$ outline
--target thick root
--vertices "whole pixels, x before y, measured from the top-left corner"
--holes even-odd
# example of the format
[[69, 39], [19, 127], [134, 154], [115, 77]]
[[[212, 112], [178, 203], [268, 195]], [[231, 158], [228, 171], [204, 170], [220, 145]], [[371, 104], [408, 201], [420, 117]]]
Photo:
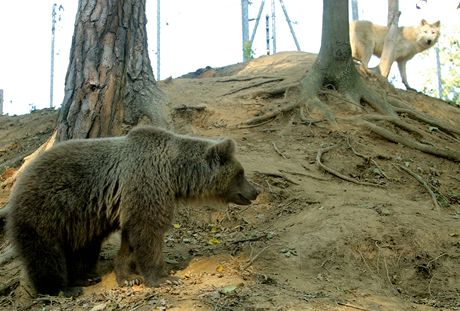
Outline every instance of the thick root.
[[392, 132], [373, 123], [365, 120], [361, 120], [360, 123], [365, 127], [369, 129], [373, 132], [392, 142], [399, 143], [417, 150], [434, 155], [448, 159], [456, 161], [460, 161], [460, 152], [455, 150], [443, 149], [438, 148], [433, 146], [421, 144], [413, 140], [408, 139]]

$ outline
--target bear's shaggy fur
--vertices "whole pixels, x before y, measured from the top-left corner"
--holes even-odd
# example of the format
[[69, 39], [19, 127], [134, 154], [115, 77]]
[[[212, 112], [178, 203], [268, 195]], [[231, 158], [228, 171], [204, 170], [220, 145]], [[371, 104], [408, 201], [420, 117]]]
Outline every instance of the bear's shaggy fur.
[[37, 293], [55, 295], [62, 291], [67, 295], [77, 295], [87, 280], [93, 278], [102, 242], [113, 231], [121, 229], [122, 241], [115, 267], [118, 283], [129, 282], [140, 276], [148, 286], [154, 286], [162, 275], [163, 262], [162, 251], [164, 234], [171, 225], [175, 205], [180, 201], [195, 200], [215, 200], [246, 205], [257, 197], [259, 191], [246, 180], [242, 166], [234, 157], [235, 144], [231, 139], [216, 141], [179, 135], [152, 127], [135, 128], [125, 137], [74, 140], [58, 144], [32, 162], [16, 182], [8, 205], [7, 226], [8, 234], [23, 264], [28, 279]]

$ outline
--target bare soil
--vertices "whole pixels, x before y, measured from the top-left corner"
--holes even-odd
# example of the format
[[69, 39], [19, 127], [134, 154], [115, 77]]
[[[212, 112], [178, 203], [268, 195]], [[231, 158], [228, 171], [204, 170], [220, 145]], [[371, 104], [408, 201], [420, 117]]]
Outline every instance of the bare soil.
[[[101, 255], [100, 266], [103, 281], [84, 289], [84, 294], [76, 299], [53, 297], [30, 298], [18, 281], [19, 263], [15, 260], [0, 267], [0, 310], [331, 310], [460, 310], [460, 167], [458, 163], [423, 153], [385, 140], [349, 122], [331, 128], [326, 122], [303, 124], [296, 113], [288, 113], [258, 127], [237, 126], [243, 121], [287, 103], [279, 88], [299, 81], [314, 60], [314, 55], [303, 53], [281, 53], [242, 64], [216, 69], [203, 70], [182, 78], [160, 81], [160, 86], [169, 95], [174, 131], [208, 137], [231, 137], [238, 143], [238, 155], [250, 179], [264, 191], [251, 206], [182, 206], [177, 210], [175, 222], [166, 238], [165, 257], [172, 272], [180, 280], [152, 289], [143, 286], [117, 287], [112, 269], [112, 261], [118, 246], [117, 235], [110, 238]], [[0, 174], [5, 181], [21, 163], [22, 158], [33, 151], [49, 137], [54, 127], [57, 111], [41, 110], [26, 116], [0, 116]], [[460, 126], [460, 109], [420, 93], [392, 90], [415, 109], [456, 126]], [[337, 116], [344, 119], [359, 113], [336, 96], [322, 95], [322, 99]], [[329, 174], [316, 165], [318, 151], [330, 146], [336, 146], [323, 154], [321, 160], [327, 166], [357, 181], [376, 184], [371, 186], [350, 182]], [[418, 175], [434, 193], [441, 207], [435, 207], [427, 189], [400, 166]], [[0, 207], [7, 203], [10, 186], [0, 188]], [[413, 124], [425, 132], [435, 129]], [[9, 243], [2, 237], [2, 249]], [[451, 138], [460, 147], [458, 138]]]

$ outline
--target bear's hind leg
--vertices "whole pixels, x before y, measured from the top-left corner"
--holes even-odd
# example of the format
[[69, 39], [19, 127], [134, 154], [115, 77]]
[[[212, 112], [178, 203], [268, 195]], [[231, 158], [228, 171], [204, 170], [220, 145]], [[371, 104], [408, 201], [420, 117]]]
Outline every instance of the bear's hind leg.
[[68, 278], [68, 284], [71, 286], [89, 286], [98, 283], [101, 279], [96, 270], [102, 242], [102, 238], [95, 239], [86, 246], [76, 251], [66, 251]]
[[36, 230], [27, 224], [21, 225], [16, 225], [13, 233], [16, 248], [24, 266], [29, 281], [37, 294], [58, 295], [61, 290], [65, 290], [67, 286], [67, 277], [66, 260], [64, 252], [62, 248], [58, 243], [47, 240], [38, 235]]

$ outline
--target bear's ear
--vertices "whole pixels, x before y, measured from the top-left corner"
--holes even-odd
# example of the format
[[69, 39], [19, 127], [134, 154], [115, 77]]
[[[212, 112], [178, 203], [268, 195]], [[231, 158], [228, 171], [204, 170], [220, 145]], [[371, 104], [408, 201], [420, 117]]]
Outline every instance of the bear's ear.
[[222, 164], [231, 158], [235, 151], [235, 143], [233, 140], [229, 139], [225, 139], [209, 147], [206, 153], [206, 159], [211, 163], [209, 164], [218, 163]]

